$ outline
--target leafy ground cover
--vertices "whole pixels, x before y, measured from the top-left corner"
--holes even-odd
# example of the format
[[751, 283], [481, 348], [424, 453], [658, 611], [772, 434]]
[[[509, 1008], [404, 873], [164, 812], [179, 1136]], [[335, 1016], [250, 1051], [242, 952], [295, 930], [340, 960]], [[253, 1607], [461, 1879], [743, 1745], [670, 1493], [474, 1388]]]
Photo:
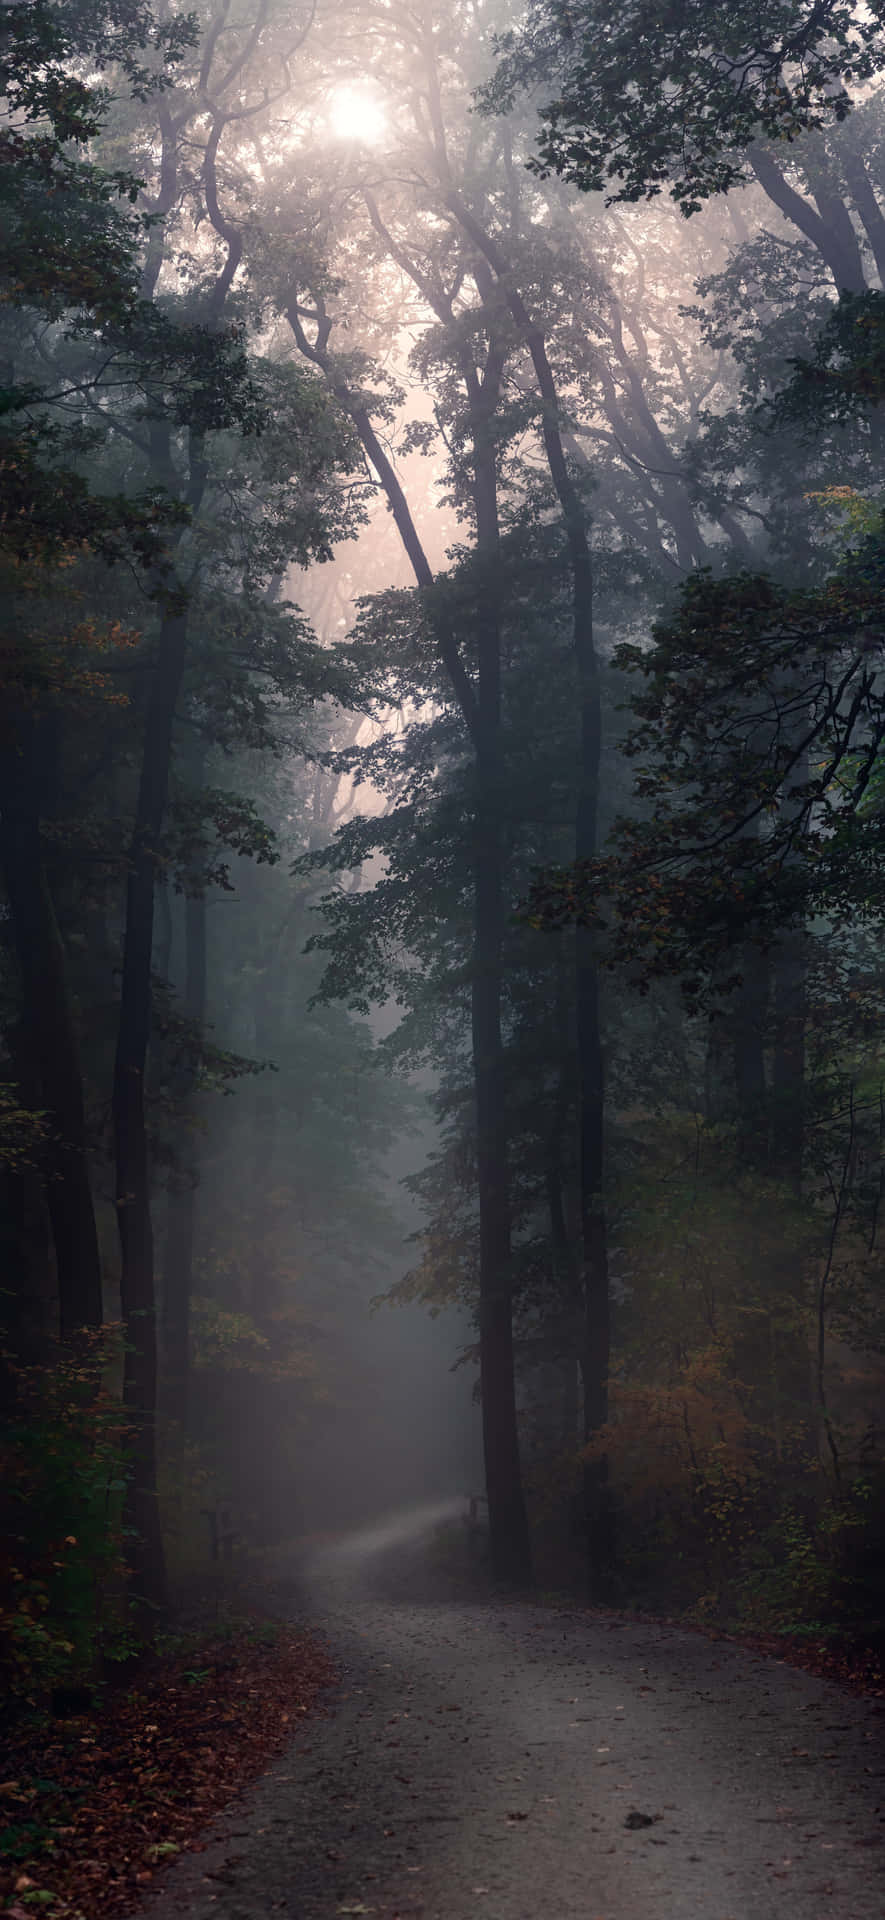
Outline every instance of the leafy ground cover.
[[322, 1693], [337, 1677], [327, 1650], [317, 1635], [261, 1621], [240, 1621], [230, 1627], [178, 1636], [160, 1651], [129, 1690], [110, 1691], [94, 1710], [17, 1726], [6, 1741], [0, 1792], [0, 1911], [11, 1920], [30, 1920], [41, 1910], [56, 1920], [108, 1920], [134, 1906], [163, 1862], [183, 1850], [201, 1850], [200, 1832], [212, 1816], [287, 1744], [300, 1717], [322, 1709]]

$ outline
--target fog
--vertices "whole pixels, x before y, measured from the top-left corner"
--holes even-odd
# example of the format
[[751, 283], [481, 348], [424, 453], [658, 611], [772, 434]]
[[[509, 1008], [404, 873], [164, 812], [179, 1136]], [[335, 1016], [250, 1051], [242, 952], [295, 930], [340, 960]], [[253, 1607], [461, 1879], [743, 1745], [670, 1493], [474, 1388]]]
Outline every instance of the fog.
[[[475, 1392], [475, 1369], [464, 1364], [464, 1351], [475, 1343], [475, 1330], [468, 1312], [451, 1307], [432, 1320], [422, 1305], [377, 1306], [357, 1294], [352, 1303], [343, 1365], [342, 1404], [329, 1406], [298, 1450], [293, 1479], [293, 1499], [284, 1525], [298, 1538], [346, 1532], [344, 1551], [363, 1554], [409, 1538], [454, 1514], [466, 1515], [469, 1499], [482, 1491], [484, 1480], [480, 1415]], [[389, 1270], [391, 1283], [400, 1276], [406, 1248]], [[403, 1155], [397, 1155], [389, 1177], [402, 1177]], [[366, 1530], [366, 1522], [394, 1514], [379, 1525]], [[351, 1403], [359, 1409], [355, 1424], [346, 1411]]]
[[453, 1497], [447, 1500], [429, 1501], [399, 1509], [383, 1517], [371, 1526], [349, 1532], [343, 1540], [319, 1552], [312, 1565], [317, 1568], [338, 1567], [347, 1570], [360, 1568], [391, 1549], [406, 1546], [423, 1539], [436, 1528], [463, 1517], [463, 1504]]
[[[883, 1588], [883, 907], [882, 368], [885, 105], [876, 40], [867, 59], [823, 47], [806, 95], [785, 53], [779, 92], [750, 60], [746, 104], [701, 36], [684, 74], [662, 23], [648, 79], [588, 4], [585, 66], [559, 8], [382, 0], [206, 0], [190, 20], [63, 16], [63, 39], [27, 53], [44, 148], [35, 147], [29, 95], [10, 94], [18, 146], [0, 334], [9, 393], [0, 798], [0, 1185], [9, 1406], [53, 1407], [88, 1376], [108, 1417], [101, 1519], [76, 1462], [95, 1442], [79, 1413], [61, 1536], [126, 1559], [133, 1614], [147, 1637], [223, 1548], [246, 1569], [273, 1552], [338, 1552], [354, 1562], [487, 1502], [489, 1575], [502, 1590], [531, 1587], [773, 1630], [872, 1632]], [[39, 1516], [55, 1453], [15, 1456]], [[58, 1542], [35, 1517], [28, 1565], [49, 1567]], [[62, 1642], [97, 1657], [93, 1616]], [[67, 120], [45, 75], [74, 88]]]

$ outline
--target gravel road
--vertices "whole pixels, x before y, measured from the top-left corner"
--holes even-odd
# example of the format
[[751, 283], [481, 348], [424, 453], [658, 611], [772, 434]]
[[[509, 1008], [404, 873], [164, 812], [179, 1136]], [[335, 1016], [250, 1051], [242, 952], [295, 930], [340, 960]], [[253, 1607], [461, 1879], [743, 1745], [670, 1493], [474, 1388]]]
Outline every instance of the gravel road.
[[309, 1611], [325, 1630], [344, 1675], [328, 1716], [305, 1725], [288, 1754], [208, 1830], [206, 1851], [176, 1861], [145, 1909], [150, 1920], [253, 1920], [277, 1913], [298, 1920], [364, 1915], [379, 1920], [629, 1920], [883, 1920], [885, 1909], [885, 1719], [880, 1708], [797, 1670], [691, 1633], [527, 1604], [391, 1598], [377, 1578], [379, 1555], [357, 1542], [313, 1565]]

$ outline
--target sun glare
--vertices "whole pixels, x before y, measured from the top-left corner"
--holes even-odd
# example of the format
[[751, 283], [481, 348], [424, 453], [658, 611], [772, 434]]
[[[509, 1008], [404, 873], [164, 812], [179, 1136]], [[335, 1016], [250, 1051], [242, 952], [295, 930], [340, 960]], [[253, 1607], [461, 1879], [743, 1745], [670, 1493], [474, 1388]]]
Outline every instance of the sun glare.
[[367, 89], [356, 86], [342, 86], [331, 95], [329, 110], [330, 126], [336, 138], [371, 146], [380, 143], [387, 130], [386, 115], [378, 99]]

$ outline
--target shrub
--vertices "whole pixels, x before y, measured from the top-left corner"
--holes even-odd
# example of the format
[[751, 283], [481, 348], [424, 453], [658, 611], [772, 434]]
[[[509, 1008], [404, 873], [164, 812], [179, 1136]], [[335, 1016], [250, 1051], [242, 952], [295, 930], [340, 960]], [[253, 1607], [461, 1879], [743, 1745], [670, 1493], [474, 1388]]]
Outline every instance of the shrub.
[[107, 1383], [107, 1374], [120, 1353], [120, 1329], [108, 1327], [61, 1354], [54, 1365], [12, 1369], [16, 1402], [0, 1447], [0, 1475], [4, 1489], [0, 1546], [0, 1673], [12, 1698], [35, 1697], [58, 1684], [85, 1678], [94, 1672], [99, 1652], [114, 1657], [124, 1625], [112, 1597], [122, 1586], [122, 1513], [127, 1464], [122, 1407]]

